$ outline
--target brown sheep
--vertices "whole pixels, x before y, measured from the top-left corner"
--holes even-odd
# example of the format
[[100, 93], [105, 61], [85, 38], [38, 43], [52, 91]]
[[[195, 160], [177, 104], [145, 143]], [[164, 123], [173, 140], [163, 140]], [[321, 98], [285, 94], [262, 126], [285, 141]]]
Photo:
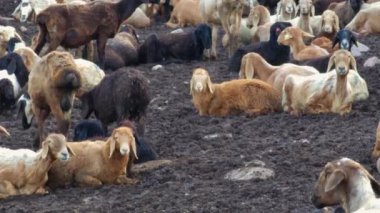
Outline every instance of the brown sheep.
[[65, 162], [60, 161], [53, 164], [48, 174], [49, 177], [47, 185], [52, 188], [55, 188], [73, 184], [81, 186], [98, 186], [104, 184], [132, 184], [138, 181], [127, 178], [126, 174], [126, 170], [128, 163], [130, 160], [130, 154], [133, 153], [134, 157], [138, 158], [136, 151], [136, 144], [132, 129], [127, 127], [119, 127], [113, 131], [111, 136], [105, 141], [100, 140], [96, 141], [68, 142], [68, 146], [74, 151], [75, 155]]
[[47, 52], [48, 53], [54, 50], [60, 45], [65, 48], [77, 48], [82, 45], [89, 43], [94, 38], [97, 42], [97, 49], [100, 67], [104, 69], [105, 47], [108, 38], [113, 37], [116, 33], [121, 23], [131, 15], [140, 4], [145, 3], [158, 3], [158, 0], [122, 0], [116, 3], [99, 1], [92, 2], [82, 5], [76, 4], [58, 5], [52, 5], [37, 15], [37, 24], [39, 28], [38, 41], [34, 51], [39, 54], [48, 39], [49, 41]]
[[38, 137], [34, 145], [37, 147], [44, 138], [44, 133], [43, 129], [44, 123], [50, 113], [51, 112], [57, 120], [59, 132], [65, 135], [68, 133], [72, 108], [75, 94], [81, 86], [81, 80], [80, 75], [77, 70], [78, 69], [73, 57], [69, 53], [53, 51], [41, 59], [33, 68], [29, 75], [28, 92], [31, 98], [31, 104], [33, 113], [36, 117], [38, 126]]
[[199, 10], [194, 10], [194, 8], [197, 8], [199, 4], [199, 0], [181, 0], [180, 2], [175, 5], [172, 12], [169, 20], [165, 25], [170, 28], [184, 27], [190, 25], [190, 26], [194, 26], [199, 24], [202, 23], [202, 17]]
[[190, 85], [190, 92], [193, 97], [193, 102], [198, 111], [201, 116], [207, 115], [216, 116], [226, 116], [234, 112], [242, 112], [251, 116], [255, 116], [269, 113], [270, 112], [277, 112], [281, 110], [280, 98], [280, 93], [270, 85], [262, 81], [253, 79], [249, 80], [243, 79], [230, 81], [219, 84], [213, 84], [208, 73], [205, 69], [199, 68], [194, 70]]

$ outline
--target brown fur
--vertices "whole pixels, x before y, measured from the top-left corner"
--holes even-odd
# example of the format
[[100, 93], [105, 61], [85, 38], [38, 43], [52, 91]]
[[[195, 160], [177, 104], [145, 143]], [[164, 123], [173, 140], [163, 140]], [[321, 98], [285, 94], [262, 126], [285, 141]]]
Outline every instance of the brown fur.
[[303, 31], [300, 28], [296, 27], [289, 27], [284, 30], [281, 33], [278, 38], [278, 43], [289, 46], [291, 47], [293, 55], [293, 58], [300, 61], [328, 55], [327, 51], [317, 46], [306, 46], [304, 42], [303, 41], [303, 37], [309, 38], [313, 38], [314, 36]]
[[374, 159], [378, 159], [380, 156], [380, 122], [379, 122], [376, 132], [376, 140], [375, 145], [372, 152], [372, 156]]
[[[38, 127], [38, 138], [36, 141], [35, 146], [44, 139], [44, 133], [43, 126], [45, 120], [51, 112], [58, 122], [58, 131], [66, 135], [68, 132], [71, 114], [71, 109], [73, 105], [74, 96], [80, 85], [80, 75], [77, 70], [77, 67], [72, 56], [68, 53], [54, 51], [43, 57], [33, 68], [29, 75], [28, 92], [31, 98], [32, 110], [37, 119]], [[74, 87], [66, 88], [62, 85], [65, 75], [71, 74], [75, 76], [74, 83]], [[70, 109], [64, 112], [61, 106], [63, 97], [70, 105]]]
[[256, 5], [258, 6], [253, 7], [250, 12], [247, 21], [247, 27], [250, 28], [252, 38], [252, 42], [268, 41], [269, 39], [269, 34], [270, 28], [272, 24], [270, 21], [270, 15], [269, 10], [265, 7], [260, 5]]
[[330, 54], [339, 49], [339, 47], [337, 44], [333, 49], [332, 45], [333, 45], [332, 39], [331, 41], [329, 38], [322, 36], [324, 37], [321, 37], [317, 38], [312, 41], [312, 45], [318, 46], [328, 51]]
[[[66, 139], [63, 135], [57, 134], [50, 134], [42, 144], [42, 149], [37, 152], [36, 161], [31, 165], [26, 165], [24, 161], [20, 161], [15, 165], [10, 166], [8, 165], [1, 165], [0, 174], [0, 198], [4, 198], [13, 195], [17, 195], [24, 194], [28, 195], [33, 194], [46, 194], [47, 192], [44, 187], [48, 179], [47, 175], [48, 171], [55, 160], [59, 158], [59, 154], [66, 148], [73, 156], [74, 154], [70, 148], [66, 146]], [[67, 154], [67, 151], [64, 152]]]
[[251, 116], [255, 116], [272, 112], [276, 112], [281, 110], [280, 99], [280, 93], [274, 89], [271, 85], [259, 80], [234, 80], [217, 84], [213, 84], [210, 79], [208, 72], [203, 69], [199, 68], [194, 70], [190, 85], [190, 91], [193, 97], [193, 102], [198, 111], [201, 116], [205, 115], [218, 116], [226, 116], [234, 112], [242, 112]]
[[165, 25], [170, 28], [184, 27], [189, 26], [194, 26], [198, 24], [202, 23], [203, 20], [199, 10], [193, 8], [198, 8], [199, 2], [199, 0], [182, 0], [177, 4], [175, 6], [172, 12], [169, 20]]
[[22, 57], [23, 61], [29, 72], [31, 72], [31, 71], [33, 67], [40, 59], [40, 58], [31, 48], [27, 47], [23, 47], [13, 51], [18, 54]]
[[[49, 177], [48, 186], [54, 188], [74, 184], [81, 186], [98, 186], [104, 184], [123, 184], [136, 183], [136, 181], [126, 178], [126, 168], [130, 159], [130, 153], [133, 152], [136, 158], [136, 146], [132, 131], [133, 130], [127, 127], [120, 127], [115, 129], [110, 137], [105, 141], [94, 141], [72, 142], [67, 145], [74, 151], [76, 155], [65, 162], [55, 162], [49, 172]], [[126, 144], [129, 148], [129, 153], [121, 154], [120, 147], [125, 146]]]
[[122, 23], [125, 24], [129, 24], [136, 28], [145, 28], [150, 26], [151, 24], [151, 22], [147, 15], [139, 8], [136, 8], [135, 12], [126, 20]]
[[311, 67], [294, 65], [294, 64], [287, 63], [280, 66], [273, 66], [269, 64], [266, 60], [256, 53], [248, 53], [242, 58], [242, 62], [240, 71], [239, 75], [241, 79], [250, 79], [254, 78], [262, 80], [273, 86], [277, 91], [282, 92], [283, 85], [286, 78], [289, 74], [304, 76], [318, 74], [318, 71]]

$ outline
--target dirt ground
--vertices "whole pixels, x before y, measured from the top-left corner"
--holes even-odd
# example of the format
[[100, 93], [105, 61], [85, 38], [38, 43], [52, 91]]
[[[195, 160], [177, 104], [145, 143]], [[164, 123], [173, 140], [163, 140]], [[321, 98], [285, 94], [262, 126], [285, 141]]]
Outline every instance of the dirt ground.
[[[380, 101], [379, 64], [373, 68], [363, 68], [364, 60], [372, 56], [379, 56], [380, 37], [370, 37], [359, 40], [370, 47], [370, 51], [357, 58], [359, 71], [367, 82], [370, 94], [369, 99], [361, 103], [354, 104], [352, 112], [348, 116], [328, 115], [313, 115], [296, 118], [284, 113], [273, 114], [254, 118], [239, 116], [220, 118], [198, 116], [193, 106], [189, 92], [189, 81], [194, 68], [200, 66], [207, 68], [214, 83], [237, 78], [237, 73], [230, 73], [227, 69], [227, 53], [219, 46], [220, 56], [218, 60], [165, 65], [165, 70], [151, 71], [152, 64], [137, 66], [150, 81], [153, 100], [149, 107], [145, 137], [151, 143], [161, 159], [174, 160], [173, 164], [135, 175], [142, 182], [133, 186], [104, 186], [97, 188], [75, 188], [61, 189], [44, 196], [17, 196], [0, 201], [0, 212], [181, 212], [282, 212], [303, 213], [316, 211], [310, 201], [314, 183], [320, 171], [326, 162], [341, 157], [349, 157], [362, 163], [376, 178], [380, 178], [370, 157], [371, 150], [375, 140], [375, 131], [380, 115]], [[12, 133], [12, 139], [1, 138], [0, 146], [14, 148], [31, 148], [35, 129], [23, 130], [14, 110], [0, 115], [0, 123]], [[266, 167], [274, 170], [275, 176], [267, 180], [231, 181], [223, 179], [227, 172], [241, 167], [254, 160], [265, 161]], [[158, 25], [145, 30], [137, 30], [142, 40], [151, 33], [163, 34], [169, 32], [164, 26]], [[1, 0], [0, 15], [9, 16], [15, 6], [14, 0]], [[21, 34], [29, 41], [36, 29], [32, 24], [28, 24], [26, 32]], [[80, 120], [78, 102], [73, 114], [73, 126]], [[49, 131], [54, 131], [55, 125], [51, 120], [47, 124]], [[220, 137], [207, 137], [217, 133]], [[19, 29], [20, 24], [10, 23]]]

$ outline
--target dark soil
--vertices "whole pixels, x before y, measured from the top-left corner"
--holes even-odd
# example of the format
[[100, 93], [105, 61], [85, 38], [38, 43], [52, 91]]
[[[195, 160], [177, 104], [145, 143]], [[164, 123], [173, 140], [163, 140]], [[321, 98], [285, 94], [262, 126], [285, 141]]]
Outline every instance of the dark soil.
[[[369, 46], [371, 50], [358, 59], [359, 71], [367, 82], [370, 94], [369, 100], [354, 104], [352, 112], [348, 115], [343, 117], [331, 114], [325, 115], [310, 115], [296, 118], [284, 113], [273, 114], [254, 118], [239, 116], [220, 118], [198, 116], [192, 103], [189, 91], [189, 81], [194, 68], [200, 66], [207, 68], [214, 82], [219, 82], [237, 78], [237, 73], [230, 73], [227, 69], [227, 58], [225, 50], [219, 47], [220, 56], [218, 60], [165, 65], [165, 70], [151, 71], [152, 64], [137, 66], [150, 81], [153, 98], [149, 108], [145, 135], [159, 155], [160, 159], [174, 159], [174, 164], [135, 175], [142, 182], [133, 186], [105, 186], [97, 188], [75, 188], [61, 189], [44, 196], [33, 195], [13, 197], [0, 201], [0, 212], [166, 212], [285, 212], [304, 213], [316, 210], [310, 202], [310, 197], [316, 177], [327, 161], [343, 157], [349, 157], [361, 163], [379, 179], [370, 155], [375, 139], [375, 132], [379, 116], [380, 100], [379, 65], [373, 68], [363, 68], [364, 60], [372, 56], [379, 56], [380, 37], [369, 37], [359, 40]], [[35, 129], [22, 130], [21, 120], [16, 118], [16, 110], [0, 115], [0, 123], [12, 133], [12, 139], [1, 138], [0, 146], [13, 148], [31, 148]], [[225, 180], [224, 175], [231, 170], [242, 167], [253, 160], [260, 160], [266, 163], [266, 167], [275, 170], [275, 177], [267, 180], [243, 181], [234, 182]], [[163, 34], [169, 32], [163, 25], [157, 25], [145, 30], [138, 31], [142, 40], [151, 33]], [[15, 6], [13, 0], [1, 0], [0, 15], [9, 16]], [[32, 24], [26, 26], [29, 30], [22, 34], [28, 41], [37, 30]], [[72, 124], [74, 125], [80, 120], [78, 102], [73, 114]], [[224, 135], [231, 134], [233, 138], [224, 136], [205, 140], [205, 135], [217, 134]], [[55, 129], [55, 122], [49, 121], [47, 127], [50, 132]], [[10, 22], [19, 30], [20, 23]]]

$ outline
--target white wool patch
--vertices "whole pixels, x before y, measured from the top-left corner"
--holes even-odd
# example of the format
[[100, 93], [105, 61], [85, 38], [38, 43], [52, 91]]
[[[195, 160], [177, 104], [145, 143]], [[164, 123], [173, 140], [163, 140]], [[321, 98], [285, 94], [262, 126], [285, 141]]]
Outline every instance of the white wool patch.
[[9, 75], [7, 71], [8, 70], [0, 70], [0, 80], [5, 79], [9, 79], [11, 82], [13, 86], [13, 91], [16, 98], [21, 92], [21, 88], [18, 82], [15, 74]]
[[22, 149], [14, 150], [6, 148], [0, 147], [0, 167], [7, 166], [17, 166], [17, 165], [20, 161], [24, 161], [25, 165], [28, 166], [32, 165], [35, 163], [38, 153], [28, 149]]
[[31, 100], [27, 98], [26, 97], [24, 94], [19, 98], [18, 102], [23, 101], [27, 102], [26, 103], [24, 111], [24, 113], [27, 119], [27, 123], [31, 125], [32, 119], [34, 116], [33, 112], [31, 108]]

